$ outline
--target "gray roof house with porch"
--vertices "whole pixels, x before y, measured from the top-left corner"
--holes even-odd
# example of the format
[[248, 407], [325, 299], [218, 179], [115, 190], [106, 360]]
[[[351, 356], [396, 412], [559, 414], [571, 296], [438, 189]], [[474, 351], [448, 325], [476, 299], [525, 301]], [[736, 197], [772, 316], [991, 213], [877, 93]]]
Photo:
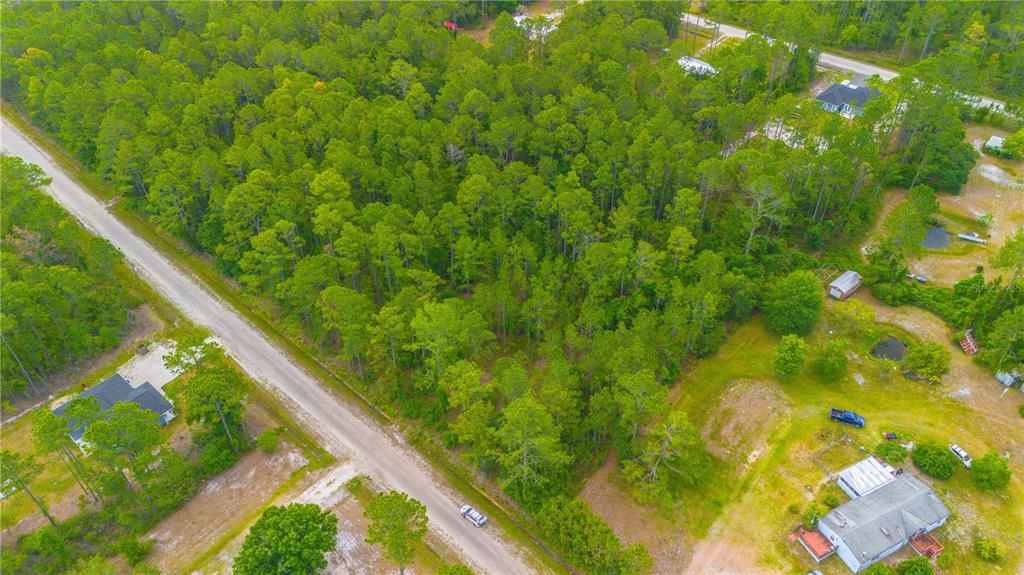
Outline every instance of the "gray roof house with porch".
[[[144, 409], [152, 412], [158, 416], [161, 425], [167, 425], [176, 415], [172, 403], [148, 381], [135, 388], [120, 374], [116, 374], [80, 394], [78, 398], [94, 397], [99, 401], [101, 413], [104, 413], [120, 402], [132, 402]], [[69, 436], [81, 447], [84, 447], [83, 435], [85, 431], [84, 427], [79, 426], [69, 432]], [[53, 410], [55, 414], [62, 416], [69, 402]]]
[[854, 85], [848, 82], [832, 85], [816, 97], [823, 109], [830, 112], [836, 112], [848, 116], [859, 116], [863, 114], [863, 107], [866, 102], [879, 94], [878, 90], [870, 87]]
[[943, 525], [950, 515], [950, 511], [930, 488], [917, 478], [907, 473], [895, 474], [889, 480], [831, 511], [819, 520], [818, 529], [836, 548], [835, 552], [854, 573], [859, 573], [871, 565], [897, 551], [914, 538], [927, 533]]

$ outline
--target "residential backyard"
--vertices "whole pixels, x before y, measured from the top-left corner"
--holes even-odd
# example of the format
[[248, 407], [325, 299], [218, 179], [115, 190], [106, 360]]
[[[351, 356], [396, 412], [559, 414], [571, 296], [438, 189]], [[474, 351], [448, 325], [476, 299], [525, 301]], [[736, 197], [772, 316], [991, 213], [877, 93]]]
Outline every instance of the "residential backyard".
[[[1006, 493], [980, 493], [964, 469], [948, 481], [932, 481], [911, 466], [909, 470], [932, 486], [954, 515], [935, 535], [947, 548], [939, 564], [947, 573], [1010, 573], [1021, 557], [1024, 456], [1024, 425], [1003, 419], [1004, 409], [987, 410], [950, 396], [947, 382], [934, 387], [902, 377], [893, 362], [871, 357], [870, 348], [884, 335], [894, 335], [912, 346], [917, 337], [897, 326], [880, 322], [862, 335], [844, 333], [831, 321], [836, 307], [851, 304], [831, 302], [825, 320], [807, 340], [812, 351], [834, 336], [848, 338], [849, 376], [843, 381], [820, 381], [808, 371], [784, 381], [775, 376], [770, 368], [778, 337], [766, 331], [758, 318], [739, 327], [716, 356], [698, 362], [673, 388], [670, 399], [676, 408], [685, 410], [700, 429], [717, 461], [714, 479], [661, 510], [636, 506], [613, 465], [606, 465], [589, 479], [580, 495], [628, 541], [640, 540], [648, 545], [655, 560], [655, 573], [674, 573], [684, 563], [692, 572], [804, 573], [815, 567], [827, 574], [849, 571], [836, 557], [816, 566], [804, 550], [785, 536], [803, 520], [803, 511], [812, 500], [838, 492], [827, 476], [867, 456], [887, 432], [895, 432], [904, 440], [956, 443], [979, 456], [991, 449], [1009, 454], [1014, 478]], [[1001, 566], [981, 562], [973, 552], [973, 540], [982, 535], [1001, 539], [1010, 549]], [[851, 410], [865, 416], [866, 426], [859, 430], [828, 420], [830, 406]], [[998, 394], [1004, 389], [993, 379], [975, 383], [987, 393]], [[651, 529], [633, 530], [637, 515], [643, 515]], [[1008, 396], [1001, 400], [1015, 409], [1024, 397]]]

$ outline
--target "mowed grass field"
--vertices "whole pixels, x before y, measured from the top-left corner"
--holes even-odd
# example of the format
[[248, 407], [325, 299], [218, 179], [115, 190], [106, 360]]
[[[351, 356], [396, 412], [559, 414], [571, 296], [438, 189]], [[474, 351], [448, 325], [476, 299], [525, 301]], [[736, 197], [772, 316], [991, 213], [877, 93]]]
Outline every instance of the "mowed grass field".
[[[932, 480], [913, 468], [909, 458], [902, 465], [932, 486], [954, 515], [935, 535], [947, 547], [940, 564], [943, 573], [974, 574], [1015, 573], [1024, 545], [1022, 476], [1024, 472], [1024, 420], [1009, 422], [978, 410], [951, 396], [952, 389], [902, 378], [894, 362], [873, 358], [869, 352], [880, 337], [893, 334], [912, 346], [917, 337], [894, 326], [876, 323], [861, 334], [842, 333], [830, 320], [835, 306], [851, 305], [845, 302], [829, 302], [823, 322], [806, 339], [810, 349], [808, 367], [799, 375], [783, 380], [772, 373], [772, 360], [779, 337], [766, 331], [759, 317], [741, 326], [730, 336], [717, 355], [701, 360], [680, 378], [669, 397], [674, 409], [684, 410], [701, 431], [717, 460], [713, 476], [704, 486], [684, 493], [678, 501], [650, 513], [658, 518], [648, 524], [663, 529], [680, 529], [687, 540], [684, 563], [690, 565], [690, 572], [805, 573], [815, 567], [827, 574], [849, 572], [835, 556], [816, 566], [803, 549], [788, 540], [787, 533], [800, 522], [809, 503], [831, 493], [846, 501], [828, 475], [867, 456], [882, 439], [883, 432], [896, 432], [905, 440], [958, 443], [978, 458], [989, 450], [1010, 451], [1014, 477], [1008, 490], [994, 494], [978, 491], [967, 470], [960, 469], [950, 481]], [[822, 381], [813, 375], [809, 362], [830, 338], [846, 338], [849, 369], [844, 381]], [[983, 562], [973, 554], [974, 539], [982, 536], [997, 539], [1007, 545], [1007, 557], [998, 565]], [[830, 406], [851, 410], [866, 417], [866, 427], [858, 429], [831, 421], [827, 416]], [[680, 563], [659, 564], [660, 550], [651, 548], [656, 572], [668, 573]], [[630, 537], [628, 525], [613, 525], [626, 539], [653, 541], [651, 536]], [[630, 497], [615, 471], [612, 478], [627, 501]], [[1023, 402], [1024, 396], [1008, 395], [1002, 401]], [[993, 379], [989, 384], [997, 394], [1002, 387]], [[909, 556], [906, 550], [892, 558]]]

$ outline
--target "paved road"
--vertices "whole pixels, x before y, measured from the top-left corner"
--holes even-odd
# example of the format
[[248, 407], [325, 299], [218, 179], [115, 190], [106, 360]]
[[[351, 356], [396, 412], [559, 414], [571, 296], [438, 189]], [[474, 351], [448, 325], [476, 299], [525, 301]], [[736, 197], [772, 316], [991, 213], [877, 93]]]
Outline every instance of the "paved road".
[[214, 295], [199, 280], [176, 267], [153, 247], [136, 236], [78, 184], [50, 156], [4, 117], [0, 126], [0, 142], [4, 151], [41, 167], [52, 180], [48, 192], [89, 229], [108, 240], [122, 252], [148, 282], [196, 323], [207, 327], [220, 341], [226, 351], [256, 380], [261, 382], [292, 406], [332, 452], [347, 451], [373, 476], [391, 488], [408, 493], [427, 507], [431, 525], [462, 552], [465, 559], [482, 574], [523, 574], [531, 572], [517, 551], [499, 536], [493, 524], [479, 530], [459, 515], [460, 502], [452, 489], [440, 482], [421, 457], [371, 420], [324, 389], [319, 381], [307, 373], [227, 304]]
[[[863, 74], [869, 76], [878, 75], [882, 80], [887, 82], [900, 75], [895, 71], [823, 51], [819, 56], [818, 63], [819, 67], [825, 67], [856, 74]], [[718, 33], [726, 37], [745, 38], [752, 33], [747, 30], [726, 24], [721, 24], [696, 15], [686, 13], [681, 16], [682, 21], [689, 25], [695, 25], [705, 28], [718, 28]], [[986, 97], [976, 97], [975, 107], [992, 107], [1001, 112], [1004, 108], [1004, 102]]]

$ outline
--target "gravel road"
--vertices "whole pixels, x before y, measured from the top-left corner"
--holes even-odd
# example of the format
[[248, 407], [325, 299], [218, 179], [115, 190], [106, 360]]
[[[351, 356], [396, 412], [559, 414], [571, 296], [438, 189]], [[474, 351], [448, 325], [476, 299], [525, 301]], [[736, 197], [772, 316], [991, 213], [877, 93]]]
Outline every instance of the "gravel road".
[[484, 528], [475, 528], [459, 514], [461, 500], [414, 450], [403, 445], [397, 433], [384, 428], [329, 391], [232, 308], [212, 293], [200, 280], [177, 267], [150, 245], [135, 235], [66, 173], [59, 164], [7, 119], [3, 118], [0, 127], [0, 142], [4, 151], [41, 167], [53, 181], [47, 191], [70, 213], [96, 234], [107, 239], [123, 253], [142, 277], [197, 324], [207, 327], [248, 374], [283, 399], [330, 451], [347, 451], [378, 481], [394, 489], [408, 493], [426, 506], [432, 528], [459, 550], [465, 561], [479, 573], [519, 575], [532, 572], [517, 549], [502, 538], [497, 527], [490, 523]]

